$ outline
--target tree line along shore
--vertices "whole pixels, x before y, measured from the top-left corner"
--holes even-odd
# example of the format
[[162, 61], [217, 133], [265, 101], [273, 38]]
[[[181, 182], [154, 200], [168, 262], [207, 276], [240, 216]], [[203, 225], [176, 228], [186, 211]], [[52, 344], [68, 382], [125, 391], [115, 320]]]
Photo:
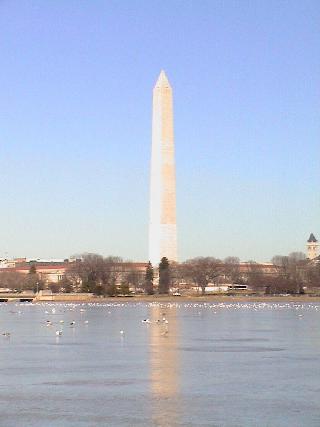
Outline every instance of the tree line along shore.
[[270, 263], [259, 263], [252, 261], [242, 262], [236, 257], [228, 257], [223, 260], [212, 257], [197, 257], [181, 263], [170, 262], [164, 256], [158, 266], [153, 266], [149, 263], [135, 263], [124, 261], [118, 257], [106, 257], [96, 254], [82, 254], [66, 265], [64, 273], [57, 282], [53, 283], [44, 280], [38, 270], [37, 262], [29, 262], [27, 274], [23, 274], [15, 270], [0, 271], [0, 288], [8, 292], [20, 292], [47, 290], [55, 294], [88, 293], [100, 298], [104, 297], [131, 296], [150, 296], [180, 298], [185, 298], [205, 296], [219, 298], [229, 297], [246, 298], [265, 298], [269, 295], [287, 296], [292, 295], [309, 295], [313, 298], [320, 294], [320, 262], [318, 258], [312, 260], [306, 259], [303, 253], [296, 252], [286, 256], [274, 256]]

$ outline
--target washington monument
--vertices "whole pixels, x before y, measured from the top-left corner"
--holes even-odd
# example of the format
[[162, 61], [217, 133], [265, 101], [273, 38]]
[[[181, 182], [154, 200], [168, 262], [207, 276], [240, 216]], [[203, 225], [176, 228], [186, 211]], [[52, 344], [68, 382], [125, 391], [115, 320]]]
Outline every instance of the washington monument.
[[153, 90], [152, 142], [151, 166], [150, 187], [150, 212], [149, 235], [149, 259], [154, 266], [158, 265], [162, 257], [166, 257], [172, 261], [177, 261], [177, 242], [176, 219], [176, 194], [175, 171], [174, 148], [173, 121], [173, 108], [172, 89], [164, 71], [161, 72]]

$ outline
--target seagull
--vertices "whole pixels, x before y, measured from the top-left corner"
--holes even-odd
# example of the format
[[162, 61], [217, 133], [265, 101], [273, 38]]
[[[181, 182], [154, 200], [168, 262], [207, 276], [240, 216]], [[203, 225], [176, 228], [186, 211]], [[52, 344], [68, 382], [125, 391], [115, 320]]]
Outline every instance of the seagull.
[[9, 332], [6, 332], [2, 333], [3, 336], [10, 337], [11, 334]]
[[87, 324], [90, 322], [87, 320], [85, 320], [84, 323]]
[[61, 336], [62, 335], [62, 331], [61, 330], [57, 330], [56, 333], [57, 336]]
[[120, 334], [123, 335], [124, 333], [124, 331], [122, 330], [120, 330]]
[[73, 322], [70, 322], [70, 326], [74, 326], [75, 325], [75, 321], [71, 321]]

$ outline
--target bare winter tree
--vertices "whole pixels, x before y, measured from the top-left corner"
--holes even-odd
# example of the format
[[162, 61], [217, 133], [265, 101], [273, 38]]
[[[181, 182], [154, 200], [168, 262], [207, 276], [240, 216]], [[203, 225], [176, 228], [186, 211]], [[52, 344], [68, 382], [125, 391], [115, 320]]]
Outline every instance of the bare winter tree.
[[85, 254], [78, 256], [78, 261], [69, 264], [66, 274], [66, 277], [74, 283], [81, 284], [81, 288], [82, 292], [92, 292], [101, 295], [107, 294], [113, 296], [116, 292], [116, 284], [120, 274], [122, 274], [121, 265], [122, 259], [118, 257], [112, 257], [112, 256], [105, 258], [98, 254], [85, 253]]
[[20, 292], [24, 287], [26, 279], [25, 275], [21, 273], [13, 271], [9, 271], [7, 272], [5, 271], [0, 273], [0, 287], [2, 288], [6, 288], [12, 290], [16, 289]]
[[129, 268], [127, 266], [126, 273], [124, 276], [123, 280], [129, 287], [133, 288], [135, 293], [136, 293], [138, 288], [142, 288], [143, 287], [144, 279], [144, 272], [142, 272], [133, 267]]
[[105, 293], [109, 296], [113, 296], [117, 294], [117, 285], [125, 275], [125, 271], [123, 265], [122, 267], [123, 259], [120, 257], [110, 256], [104, 259], [104, 276], [102, 281], [102, 285]]
[[233, 284], [238, 283], [240, 279], [240, 259], [237, 257], [232, 257], [230, 256], [224, 259], [224, 273], [229, 282]]
[[206, 286], [210, 283], [214, 283], [217, 279], [223, 272], [223, 266], [221, 260], [211, 257], [197, 257], [186, 261], [182, 264], [183, 272], [185, 278], [192, 281], [195, 285], [201, 288], [202, 294], [204, 296]]
[[308, 262], [305, 269], [306, 284], [308, 287], [315, 288], [320, 288], [320, 264], [319, 260], [315, 260], [315, 261]]
[[296, 263], [301, 262], [299, 261], [304, 261], [306, 258], [305, 254], [302, 252], [293, 252], [289, 254], [288, 259], [289, 257], [289, 262]]
[[275, 255], [271, 260], [272, 264], [278, 267], [282, 267], [288, 264], [288, 260], [289, 261], [287, 256], [279, 255]]
[[274, 293], [284, 292], [291, 293], [299, 293], [303, 292], [303, 285], [307, 280], [307, 276], [306, 267], [308, 263], [305, 256], [302, 252], [293, 252], [286, 256], [277, 255], [272, 258], [272, 262], [277, 268], [278, 274], [278, 278], [276, 279], [271, 287]]
[[263, 293], [268, 285], [269, 287], [270, 281], [270, 277], [268, 277], [265, 273], [263, 269], [263, 266], [254, 261], [248, 261], [247, 263], [246, 280], [247, 284], [253, 289], [257, 291], [263, 291]]
[[184, 275], [184, 270], [183, 265], [173, 261], [171, 261], [170, 264], [170, 270], [171, 286], [178, 288], [179, 288], [181, 282], [183, 282], [185, 278]]

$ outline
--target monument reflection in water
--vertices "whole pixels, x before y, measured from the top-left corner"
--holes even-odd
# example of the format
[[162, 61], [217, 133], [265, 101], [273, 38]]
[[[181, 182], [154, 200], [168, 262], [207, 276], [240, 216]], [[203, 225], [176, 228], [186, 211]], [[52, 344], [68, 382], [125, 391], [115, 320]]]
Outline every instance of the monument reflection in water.
[[[150, 308], [150, 319], [152, 323], [150, 326], [150, 371], [152, 403], [151, 411], [154, 425], [165, 426], [172, 426], [178, 423], [180, 418], [179, 410], [180, 412], [179, 398], [180, 386], [179, 382], [180, 368], [178, 350], [178, 324], [176, 308], [165, 308], [155, 305]], [[165, 323], [164, 318], [169, 322]]]

